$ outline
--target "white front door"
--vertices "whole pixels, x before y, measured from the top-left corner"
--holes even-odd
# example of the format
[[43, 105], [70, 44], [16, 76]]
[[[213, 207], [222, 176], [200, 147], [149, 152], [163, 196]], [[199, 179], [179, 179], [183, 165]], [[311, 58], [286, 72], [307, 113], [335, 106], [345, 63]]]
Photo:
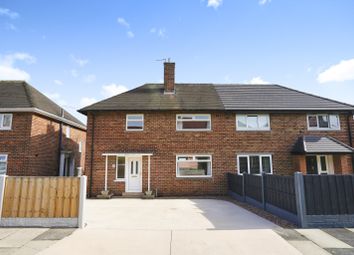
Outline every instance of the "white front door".
[[126, 188], [126, 192], [142, 192], [142, 162], [141, 157], [127, 157], [127, 167], [128, 173], [127, 177], [128, 177]]

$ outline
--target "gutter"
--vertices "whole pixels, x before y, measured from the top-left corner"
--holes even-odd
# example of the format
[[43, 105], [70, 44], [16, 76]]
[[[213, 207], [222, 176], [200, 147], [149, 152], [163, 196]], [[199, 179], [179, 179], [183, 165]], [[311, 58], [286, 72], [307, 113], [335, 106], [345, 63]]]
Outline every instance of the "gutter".
[[56, 115], [39, 109], [34, 107], [29, 107], [31, 108], [0, 108], [0, 112], [30, 112], [45, 116], [50, 118], [67, 124], [71, 126], [76, 127], [82, 130], [86, 131], [86, 126], [78, 124], [78, 123], [71, 121], [63, 117], [60, 117]]

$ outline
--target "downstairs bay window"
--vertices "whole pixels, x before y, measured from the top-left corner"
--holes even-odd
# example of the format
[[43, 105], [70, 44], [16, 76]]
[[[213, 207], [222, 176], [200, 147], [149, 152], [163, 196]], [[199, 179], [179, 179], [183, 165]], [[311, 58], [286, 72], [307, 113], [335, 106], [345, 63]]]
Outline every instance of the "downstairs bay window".
[[0, 175], [5, 175], [7, 171], [7, 155], [5, 154], [0, 154]]
[[212, 175], [212, 157], [209, 155], [177, 155], [176, 158], [176, 176], [179, 177], [211, 177]]
[[260, 174], [265, 173], [272, 174], [273, 170], [272, 169], [272, 156], [270, 155], [263, 155], [257, 154], [255, 155], [238, 155], [237, 158], [237, 164], [238, 174], [248, 173], [249, 174]]

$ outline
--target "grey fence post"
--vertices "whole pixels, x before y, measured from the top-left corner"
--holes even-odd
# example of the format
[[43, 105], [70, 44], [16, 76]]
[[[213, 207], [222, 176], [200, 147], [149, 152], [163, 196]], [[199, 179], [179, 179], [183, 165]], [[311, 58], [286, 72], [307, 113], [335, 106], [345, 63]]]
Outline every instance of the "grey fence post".
[[6, 175], [0, 175], [0, 220], [2, 215], [2, 211], [4, 196], [6, 179]]
[[262, 201], [263, 209], [266, 210], [266, 206], [265, 195], [265, 184], [264, 180], [265, 176], [265, 173], [262, 173], [261, 178], [261, 189], [262, 195], [261, 193]]
[[243, 201], [246, 201], [246, 197], [244, 196], [246, 196], [245, 191], [245, 173], [243, 173], [242, 176], [242, 195]]
[[295, 174], [294, 172], [295, 191], [296, 199], [297, 211], [298, 223], [300, 227], [305, 228], [307, 227], [306, 214], [306, 205], [305, 196], [304, 181], [303, 176], [301, 172], [296, 172]]

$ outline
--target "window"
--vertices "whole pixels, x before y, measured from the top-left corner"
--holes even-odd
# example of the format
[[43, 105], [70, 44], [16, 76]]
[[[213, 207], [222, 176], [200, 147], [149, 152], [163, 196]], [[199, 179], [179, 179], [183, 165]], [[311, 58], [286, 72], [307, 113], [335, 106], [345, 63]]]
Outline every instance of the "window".
[[70, 133], [71, 129], [70, 131], [70, 126], [66, 126], [66, 138], [69, 138], [70, 139], [71, 134]]
[[238, 171], [239, 174], [247, 173], [252, 174], [260, 174], [265, 173], [272, 174], [272, 159], [271, 155], [238, 155], [237, 157]]
[[78, 146], [79, 146], [78, 150], [81, 154], [82, 152], [82, 148], [83, 144], [82, 141], [79, 141]]
[[183, 130], [188, 131], [206, 131], [211, 130], [211, 115], [209, 114], [180, 114], [176, 115], [176, 129], [179, 131]]
[[144, 127], [144, 118], [143, 114], [127, 114], [126, 117], [126, 130], [133, 131], [142, 131]]
[[338, 115], [318, 114], [312, 114], [307, 116], [308, 128], [310, 130], [340, 130], [340, 122], [339, 117]]
[[0, 154], [0, 175], [5, 175], [7, 170], [7, 155], [5, 154]]
[[180, 155], [176, 157], [176, 176], [179, 177], [211, 177], [212, 175], [212, 159], [210, 155]]
[[116, 180], [120, 180], [124, 181], [125, 177], [125, 157], [116, 157]]
[[12, 123], [12, 119], [13, 115], [11, 114], [0, 114], [0, 130], [11, 130]]
[[239, 130], [270, 130], [270, 121], [269, 114], [237, 114], [236, 117], [236, 129]]

